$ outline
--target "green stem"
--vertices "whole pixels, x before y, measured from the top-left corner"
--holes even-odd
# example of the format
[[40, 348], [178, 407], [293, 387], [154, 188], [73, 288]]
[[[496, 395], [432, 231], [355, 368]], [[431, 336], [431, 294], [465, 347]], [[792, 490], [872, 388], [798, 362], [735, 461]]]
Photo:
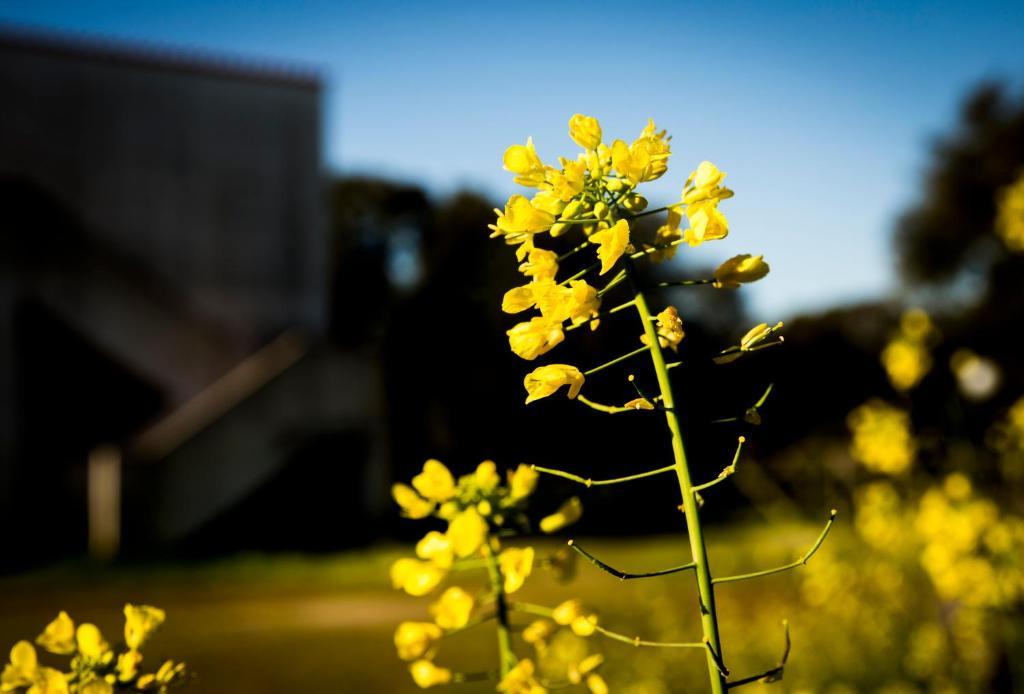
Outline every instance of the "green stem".
[[645, 332], [665, 411], [666, 422], [671, 435], [674, 464], [680, 489], [697, 582], [703, 634], [710, 648], [706, 656], [709, 679], [713, 694], [723, 694], [728, 686], [715, 658], [722, 659], [723, 653], [719, 631], [713, 586], [705, 542], [685, 451], [685, 447], [675, 406], [669, 373], [645, 296], [641, 291], [637, 291], [635, 299], [637, 311]]
[[484, 544], [484, 549], [487, 560], [487, 566], [491, 587], [495, 597], [497, 625], [497, 636], [501, 679], [504, 679], [516, 664], [516, 658], [512, 648], [508, 603], [504, 587], [504, 580], [496, 557], [488, 542]]

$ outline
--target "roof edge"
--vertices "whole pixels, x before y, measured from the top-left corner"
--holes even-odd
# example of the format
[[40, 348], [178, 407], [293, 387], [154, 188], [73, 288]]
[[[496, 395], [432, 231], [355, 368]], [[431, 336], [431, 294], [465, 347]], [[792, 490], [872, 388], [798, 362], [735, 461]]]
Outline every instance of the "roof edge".
[[200, 49], [182, 48], [83, 34], [71, 34], [0, 23], [0, 50], [13, 49], [34, 53], [121, 65], [201, 75], [216, 78], [246, 81], [316, 90], [320, 90], [323, 84], [322, 73], [312, 67], [231, 56]]

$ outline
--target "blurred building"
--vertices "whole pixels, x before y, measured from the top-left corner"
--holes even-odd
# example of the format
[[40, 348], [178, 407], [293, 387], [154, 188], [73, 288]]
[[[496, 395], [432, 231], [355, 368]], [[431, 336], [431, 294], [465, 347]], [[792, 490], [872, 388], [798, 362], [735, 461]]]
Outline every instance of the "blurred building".
[[[0, 32], [0, 436], [0, 516], [5, 528], [21, 527], [14, 552], [21, 559], [81, 552], [90, 540], [99, 553], [184, 542], [205, 543], [204, 528], [222, 528], [218, 542], [246, 545], [253, 538], [228, 540], [232, 512], [259, 497], [266, 506], [249, 513], [264, 518], [268, 507], [301, 518], [317, 509], [327, 519], [345, 511], [344, 494], [330, 485], [347, 479], [353, 504], [379, 495], [366, 495], [368, 459], [379, 455], [377, 370], [372, 355], [333, 352], [319, 341], [325, 329], [326, 249], [320, 139], [322, 85], [314, 72], [155, 50]], [[286, 490], [295, 466], [323, 477], [324, 499], [282, 500], [260, 491], [268, 486]]]

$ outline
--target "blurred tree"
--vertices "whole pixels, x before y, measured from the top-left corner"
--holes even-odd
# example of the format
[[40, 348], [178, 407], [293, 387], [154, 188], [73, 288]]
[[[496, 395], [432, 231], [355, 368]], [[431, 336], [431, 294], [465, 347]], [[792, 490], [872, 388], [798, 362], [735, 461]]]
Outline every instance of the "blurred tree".
[[990, 292], [1008, 289], [1002, 284], [1010, 279], [1016, 287], [1024, 280], [1024, 259], [1009, 252], [993, 232], [996, 213], [996, 192], [1011, 182], [1024, 170], [1024, 95], [1014, 96], [1007, 93], [1006, 87], [996, 84], [984, 84], [966, 100], [957, 129], [937, 144], [926, 176], [922, 200], [904, 215], [897, 225], [896, 240], [902, 274], [913, 285], [949, 285], [969, 274], [987, 277], [986, 289]]

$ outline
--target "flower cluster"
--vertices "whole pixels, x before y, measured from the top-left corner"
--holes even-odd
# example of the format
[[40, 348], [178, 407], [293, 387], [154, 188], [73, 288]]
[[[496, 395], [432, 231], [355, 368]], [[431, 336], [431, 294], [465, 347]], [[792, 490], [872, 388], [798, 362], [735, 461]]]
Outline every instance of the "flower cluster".
[[[512, 352], [532, 362], [565, 340], [565, 330], [586, 325], [597, 330], [604, 294], [623, 280], [622, 270], [598, 290], [583, 277], [593, 269], [601, 277], [632, 257], [648, 256], [655, 261], [670, 259], [678, 245], [700, 246], [703, 242], [726, 238], [730, 227], [718, 204], [734, 195], [723, 183], [726, 174], [709, 161], [702, 162], [686, 179], [679, 202], [665, 207], [666, 219], [649, 243], [638, 243], [631, 220], [657, 211], [645, 211], [649, 202], [636, 191], [639, 185], [659, 178], [666, 172], [671, 151], [669, 136], [651, 121], [631, 143], [617, 139], [605, 145], [598, 119], [576, 113], [569, 121], [569, 137], [584, 150], [574, 159], [558, 158], [558, 167], [543, 163], [532, 140], [509, 147], [503, 156], [504, 167], [515, 175], [515, 183], [537, 190], [531, 198], [513, 194], [490, 227], [494, 235], [515, 246], [520, 271], [528, 281], [507, 291], [502, 300], [502, 310], [513, 315], [536, 309], [538, 313], [507, 331]], [[537, 368], [523, 379], [530, 403], [567, 386], [569, 399], [578, 397], [586, 375], [570, 364], [549, 364]], [[725, 261], [705, 283], [718, 288], [731, 288], [763, 278], [770, 269], [761, 256], [742, 254]], [[681, 318], [671, 306], [658, 315], [658, 340], [675, 350], [684, 335]], [[596, 257], [593, 266], [559, 280], [560, 262], [592, 246]], [[538, 244], [545, 234], [552, 239], [575, 235], [579, 244], [561, 255]], [[684, 216], [689, 226], [681, 228]]]
[[71, 658], [67, 671], [42, 665], [35, 647], [29, 641], [20, 641], [11, 649], [10, 660], [0, 676], [0, 691], [33, 694], [112, 694], [116, 691], [140, 691], [165, 692], [171, 687], [185, 682], [185, 664], [168, 660], [155, 672], [145, 674], [139, 669], [143, 658], [140, 649], [165, 619], [165, 611], [151, 606], [126, 604], [124, 610], [125, 619], [123, 648], [112, 649], [95, 624], [87, 623], [76, 625], [67, 612], [60, 612], [35, 640], [35, 644], [48, 653]]
[[853, 458], [870, 470], [891, 475], [896, 475], [905, 472], [913, 462], [916, 453], [917, 445], [910, 428], [910, 418], [908, 413], [879, 399], [873, 399], [853, 410], [848, 416], [848, 423], [852, 436], [850, 452]]
[[892, 386], [898, 391], [905, 392], [916, 386], [931, 368], [932, 364], [929, 349], [937, 338], [937, 333], [927, 313], [917, 308], [904, 311], [900, 321], [899, 328], [882, 351], [880, 359]]
[[[538, 473], [524, 464], [502, 477], [492, 461], [481, 462], [472, 473], [456, 478], [441, 461], [428, 460], [409, 485], [395, 483], [391, 493], [406, 517], [413, 519], [435, 518], [448, 524], [444, 532], [431, 530], [415, 545], [416, 556], [397, 559], [390, 570], [393, 587], [416, 597], [433, 593], [451, 573], [486, 569], [490, 580], [489, 591], [475, 591], [456, 585], [448, 585], [428, 608], [432, 621], [404, 621], [395, 629], [394, 642], [399, 658], [410, 662], [409, 671], [416, 684], [423, 688], [474, 678], [434, 663], [442, 639], [494, 618], [506, 634], [509, 627], [509, 596], [520, 591], [537, 562], [533, 547], [504, 547], [499, 537], [531, 529], [524, 505], [536, 487]], [[497, 691], [538, 693], [546, 690], [534, 680], [534, 663], [528, 659], [511, 662], [511, 651], [503, 655], [509, 659]], [[578, 520], [582, 514], [580, 499], [573, 497], [538, 523], [541, 531], [552, 533]], [[552, 558], [546, 561], [556, 572], [564, 562]], [[598, 675], [587, 670], [588, 682]]]

